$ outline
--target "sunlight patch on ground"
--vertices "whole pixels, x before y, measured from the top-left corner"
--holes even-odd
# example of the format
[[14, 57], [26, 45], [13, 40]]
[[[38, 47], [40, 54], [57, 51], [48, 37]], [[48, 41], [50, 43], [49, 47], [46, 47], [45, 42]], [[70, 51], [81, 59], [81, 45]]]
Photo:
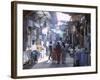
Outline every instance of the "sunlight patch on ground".
[[38, 63], [40, 63], [48, 60], [48, 56], [45, 56], [45, 57], [38, 60]]

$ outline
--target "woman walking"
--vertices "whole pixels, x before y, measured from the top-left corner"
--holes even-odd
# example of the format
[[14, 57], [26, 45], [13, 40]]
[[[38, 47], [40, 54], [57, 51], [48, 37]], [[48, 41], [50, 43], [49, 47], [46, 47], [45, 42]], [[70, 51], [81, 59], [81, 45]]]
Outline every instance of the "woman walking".
[[55, 49], [57, 57], [57, 64], [60, 64], [61, 60], [61, 46], [59, 42], [57, 42], [56, 49]]

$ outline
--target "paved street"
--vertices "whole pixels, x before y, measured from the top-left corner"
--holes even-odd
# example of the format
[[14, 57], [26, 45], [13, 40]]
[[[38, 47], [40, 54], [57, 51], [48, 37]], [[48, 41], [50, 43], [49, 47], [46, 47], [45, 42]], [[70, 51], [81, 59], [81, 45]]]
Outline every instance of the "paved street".
[[60, 64], [52, 63], [52, 61], [48, 61], [48, 57], [45, 57], [44, 60], [43, 60], [39, 62], [38, 63], [38, 64], [33, 65], [32, 69], [33, 67], [33, 69], [42, 68], [49, 68], [62, 67], [72, 67], [73, 66], [73, 62], [74, 62], [73, 58], [72, 58], [68, 55], [66, 58], [66, 64]]
[[52, 63], [52, 61], [50, 62], [47, 60], [34, 65], [32, 68], [36, 68], [34, 69], [39, 68], [49, 68], [62, 67], [72, 67], [73, 65], [73, 58], [68, 57], [67, 59], [66, 57], [66, 64], [60, 64]]

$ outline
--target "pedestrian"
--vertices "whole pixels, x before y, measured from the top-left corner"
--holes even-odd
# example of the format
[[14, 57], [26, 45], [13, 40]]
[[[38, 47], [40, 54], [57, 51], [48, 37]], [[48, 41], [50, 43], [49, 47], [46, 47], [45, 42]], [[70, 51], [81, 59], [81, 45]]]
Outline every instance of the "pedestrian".
[[60, 64], [61, 60], [61, 46], [59, 42], [57, 42], [56, 49], [55, 48], [57, 59], [57, 64]]
[[50, 60], [52, 52], [52, 41], [50, 41], [49, 46], [49, 55], [48, 60]]
[[62, 64], [65, 64], [66, 62], [66, 54], [67, 50], [66, 52], [66, 47], [64, 42], [62, 42], [62, 48], [61, 46], [62, 50], [61, 58], [62, 60]]
[[52, 63], [57, 63], [57, 54], [56, 43], [54, 43], [52, 47], [52, 52], [51, 56], [52, 60]]
[[89, 53], [88, 53], [86, 48], [82, 48], [81, 50], [80, 59], [80, 66], [88, 66], [89, 65], [89, 61], [90, 57], [89, 58]]
[[75, 50], [74, 57], [74, 66], [80, 66], [80, 54], [81, 50], [80, 52], [80, 47], [77, 46]]
[[32, 51], [31, 54], [31, 56], [32, 64], [36, 64], [38, 61], [38, 53], [36, 51]]

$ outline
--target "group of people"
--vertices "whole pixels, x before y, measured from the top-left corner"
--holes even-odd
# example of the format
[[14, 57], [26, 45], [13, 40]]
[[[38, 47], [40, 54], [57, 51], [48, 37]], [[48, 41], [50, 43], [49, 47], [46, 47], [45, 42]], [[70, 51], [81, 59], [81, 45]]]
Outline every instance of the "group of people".
[[59, 63], [65, 64], [66, 62], [66, 57], [67, 49], [65, 43], [62, 41], [58, 41], [54, 43], [53, 44], [51, 40], [49, 46], [49, 53], [50, 53], [48, 58], [50, 61], [51, 59], [53, 63], [54, 63], [61, 64]]
[[34, 58], [34, 61], [38, 61], [38, 57], [40, 59], [45, 57], [43, 56], [46, 56], [46, 53], [50, 53], [47, 55], [48, 57], [48, 61], [49, 61], [56, 64], [66, 64], [67, 61], [66, 60], [67, 57], [69, 57], [73, 58], [74, 61], [73, 62], [74, 66], [86, 66], [91, 64], [90, 61], [90, 52], [85, 48], [80, 47], [80, 45], [76, 46], [73, 47], [71, 44], [67, 44], [69, 43], [62, 41], [64, 40], [61, 40], [57, 41], [51, 41], [49, 42], [47, 52], [46, 49], [44, 49], [40, 52], [36, 50], [33, 50], [32, 52], [33, 56], [31, 55], [32, 58]]
[[91, 58], [90, 53], [87, 49], [88, 48], [83, 48], [78, 45], [79, 46], [75, 46], [75, 48], [74, 48], [68, 44], [62, 41], [58, 41], [54, 43], [51, 41], [50, 40], [49, 49], [49, 54], [50, 52], [48, 59], [49, 60], [53, 61], [51, 62], [53, 63], [62, 64], [66, 64], [66, 60], [67, 56], [68, 55], [73, 58], [74, 62], [73, 60], [73, 66], [87, 66], [91, 64], [90, 61], [90, 56]]
[[90, 52], [86, 49], [88, 48], [77, 48], [74, 52], [74, 66], [89, 66], [91, 63], [91, 59], [90, 61], [91, 57]]

